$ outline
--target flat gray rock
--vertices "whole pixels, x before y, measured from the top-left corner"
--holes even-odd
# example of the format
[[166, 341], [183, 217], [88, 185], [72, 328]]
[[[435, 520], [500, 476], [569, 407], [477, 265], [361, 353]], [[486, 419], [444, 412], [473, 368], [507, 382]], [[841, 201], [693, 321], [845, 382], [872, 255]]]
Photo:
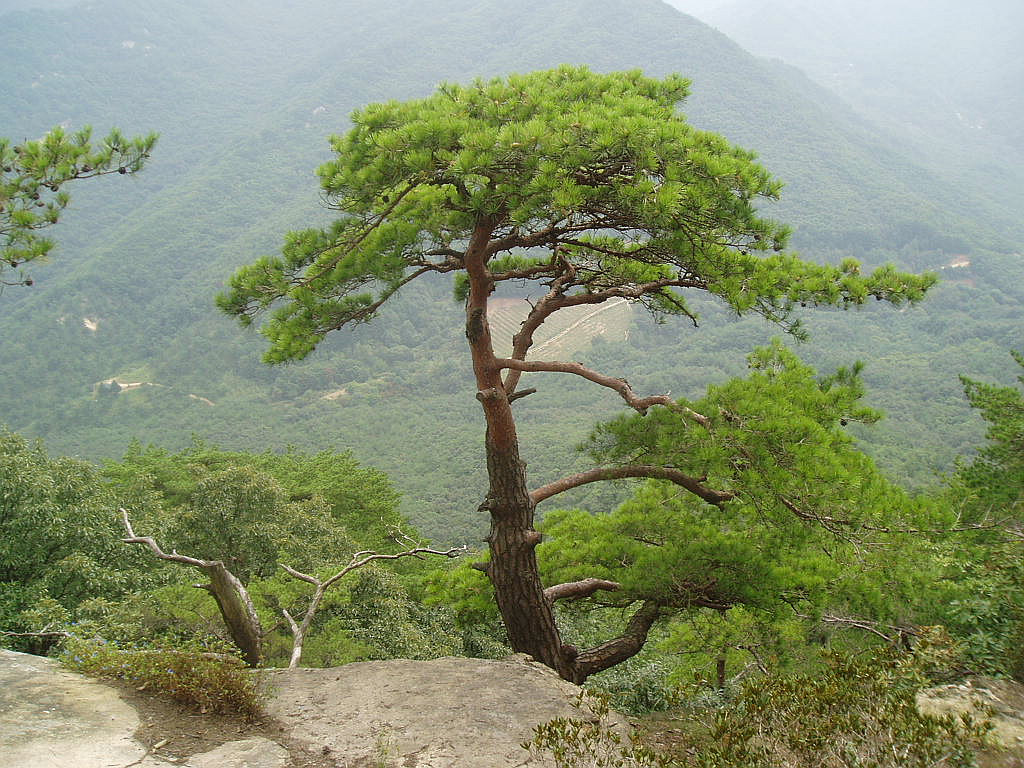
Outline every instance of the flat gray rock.
[[428, 661], [395, 660], [357, 663], [331, 669], [270, 671], [267, 678], [274, 692], [268, 707], [269, 714], [285, 724], [292, 736], [331, 756], [339, 766], [414, 766], [418, 768], [508, 768], [512, 766], [540, 766], [520, 744], [532, 738], [534, 726], [559, 717], [581, 717], [581, 713], [573, 705], [581, 689], [564, 681], [544, 666], [519, 659], [500, 661], [458, 658], [447, 658]]
[[145, 755], [145, 750], [132, 736], [140, 723], [135, 710], [120, 699], [114, 689], [63, 669], [60, 664], [50, 659], [0, 649], [0, 768], [119, 768], [138, 761]]
[[296, 765], [327, 764], [348, 768], [502, 768], [551, 765], [531, 757], [520, 745], [532, 738], [534, 726], [558, 717], [588, 717], [576, 708], [580, 688], [566, 682], [545, 667], [520, 657], [501, 661], [455, 658], [421, 661], [398, 660], [358, 663], [331, 669], [270, 670], [265, 673], [272, 694], [265, 709], [293, 752], [272, 740], [259, 736], [231, 741], [183, 760], [147, 751], [133, 736], [141, 722], [135, 710], [121, 699], [114, 688], [67, 671], [57, 661], [0, 649], [0, 768], [207, 768], [289, 768]]

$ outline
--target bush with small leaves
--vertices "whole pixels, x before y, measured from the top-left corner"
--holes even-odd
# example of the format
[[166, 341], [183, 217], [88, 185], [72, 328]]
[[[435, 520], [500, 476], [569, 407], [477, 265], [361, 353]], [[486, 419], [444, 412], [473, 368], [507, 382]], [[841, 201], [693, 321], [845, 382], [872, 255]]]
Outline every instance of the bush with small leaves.
[[70, 669], [96, 676], [123, 680], [139, 687], [166, 694], [202, 712], [233, 713], [255, 718], [260, 713], [263, 695], [259, 677], [248, 669], [244, 661], [221, 648], [209, 649], [200, 646], [166, 649], [126, 650], [100, 639], [88, 640], [72, 638], [65, 643], [62, 660]]
[[535, 727], [533, 739], [520, 745], [534, 757], [554, 759], [557, 768], [668, 768], [677, 764], [626, 737], [611, 719], [607, 700], [602, 697], [581, 693], [574, 704], [579, 708], [589, 710], [590, 716], [583, 718], [558, 718]]
[[887, 647], [866, 655], [849, 657], [834, 653], [827, 658], [825, 670], [816, 675], [769, 676], [748, 682], [733, 702], [715, 712], [708, 727], [708, 740], [698, 748], [695, 765], [705, 768], [949, 768], [971, 768], [976, 765], [975, 750], [984, 745], [992, 726], [982, 713], [939, 716], [920, 712], [915, 695], [928, 681], [928, 674], [947, 665], [949, 658], [947, 645], [926, 635], [914, 653]]

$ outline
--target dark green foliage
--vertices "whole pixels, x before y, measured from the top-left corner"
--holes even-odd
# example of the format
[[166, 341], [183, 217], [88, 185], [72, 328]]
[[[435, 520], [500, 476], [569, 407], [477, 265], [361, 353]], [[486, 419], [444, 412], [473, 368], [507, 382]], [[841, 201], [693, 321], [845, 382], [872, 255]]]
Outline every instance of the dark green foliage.
[[[221, 560], [244, 584], [256, 577], [272, 576], [280, 560], [296, 556], [303, 543], [308, 542], [311, 548], [320, 550], [319, 542], [331, 536], [329, 517], [321, 504], [289, 503], [285, 490], [272, 477], [245, 467], [238, 467], [214, 473], [198, 482], [185, 507], [175, 513], [167, 537], [176, 550], [204, 560]], [[334, 535], [344, 547], [346, 536]], [[302, 561], [309, 561], [311, 557], [303, 556]]]
[[[153, 534], [165, 549], [205, 559], [222, 560], [247, 586], [265, 627], [265, 664], [287, 665], [291, 650], [291, 637], [282, 617], [284, 609], [300, 619], [308, 606], [310, 586], [284, 573], [283, 564], [327, 579], [359, 551], [373, 550], [385, 553], [406, 549], [415, 532], [396, 511], [397, 497], [384, 473], [360, 466], [350, 454], [289, 452], [257, 454], [224, 451], [198, 442], [182, 453], [135, 446], [121, 462], [107, 462], [104, 472], [124, 504], [133, 501], [150, 510], [148, 531], [136, 526], [139, 533]], [[319, 666], [399, 656], [426, 658], [453, 654], [494, 655], [477, 631], [456, 629], [451, 611], [440, 607], [426, 608], [410, 591], [431, 565], [412, 559], [393, 565], [394, 572], [379, 567], [347, 577], [326, 595], [305, 646], [304, 663]], [[193, 570], [165, 566], [187, 582], [151, 592], [129, 605], [93, 604], [76, 632], [88, 632], [137, 644], [179, 643], [224, 633], [215, 603], [207, 594], [185, 585], [195, 579]]]
[[[971, 462], [961, 464], [948, 482], [941, 501], [956, 511], [966, 529], [950, 546], [945, 572], [936, 596], [922, 606], [928, 621], [942, 622], [963, 646], [966, 662], [973, 670], [1024, 679], [1024, 591], [1024, 561], [1020, 551], [1021, 529], [1024, 494], [1024, 399], [1019, 388], [987, 384], [965, 377], [960, 377], [969, 401], [989, 425], [986, 442]], [[1013, 359], [1024, 366], [1024, 357], [1014, 351]]]
[[[972, 496], [970, 503], [978, 511], [974, 514], [1001, 519], [1009, 519], [1019, 524], [1024, 506], [1024, 397], [1020, 388], [1004, 387], [987, 384], [965, 377], [961, 377], [965, 392], [972, 407], [978, 410], [989, 426], [986, 435], [989, 441], [970, 464], [961, 468], [956, 478]], [[1017, 364], [1024, 367], [1024, 354], [1013, 352], [1013, 357]], [[1018, 375], [1018, 381], [1024, 385], [1024, 375]]]
[[1016, 536], [1006, 542], [1000, 534], [982, 531], [978, 535], [961, 537], [945, 571], [945, 578], [931, 600], [924, 601], [925, 620], [941, 622], [961, 645], [966, 667], [972, 672], [1024, 679], [1024, 562]]
[[[67, 458], [50, 459], [41, 443], [33, 443], [8, 431], [0, 431], [0, 624], [5, 630], [30, 631], [43, 629], [48, 623], [53, 630], [73, 617], [77, 606], [86, 599], [100, 597], [114, 599], [160, 580], [146, 559], [124, 549], [116, 513], [116, 505], [93, 466]], [[25, 612], [35, 611], [40, 623], [32, 622]], [[49, 610], [40, 612], [41, 606], [50, 606]]]

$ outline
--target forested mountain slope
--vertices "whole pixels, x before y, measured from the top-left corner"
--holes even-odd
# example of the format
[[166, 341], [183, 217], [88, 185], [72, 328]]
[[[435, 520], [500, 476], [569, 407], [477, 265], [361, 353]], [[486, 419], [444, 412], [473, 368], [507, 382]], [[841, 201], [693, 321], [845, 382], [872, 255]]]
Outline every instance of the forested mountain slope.
[[[5, 74], [0, 110], [0, 135], [31, 138], [59, 123], [162, 133], [154, 156], [138, 179], [99, 179], [75, 190], [73, 207], [61, 221], [53, 263], [33, 270], [37, 285], [0, 293], [0, 418], [16, 431], [46, 437], [50, 450], [95, 458], [122, 454], [132, 439], [180, 447], [192, 432], [228, 447], [258, 450], [285, 446], [351, 448], [363, 462], [387, 470], [406, 494], [406, 511], [423, 530], [440, 538], [467, 536], [484, 525], [473, 513], [482, 488], [482, 430], [466, 358], [461, 309], [442, 280], [411, 291], [377, 322], [331, 341], [306, 363], [271, 369], [259, 364], [262, 342], [215, 312], [212, 299], [236, 267], [278, 247], [285, 230], [314, 224], [322, 215], [313, 169], [327, 157], [326, 135], [346, 129], [349, 110], [370, 101], [427, 95], [437, 83], [579, 62], [600, 70], [640, 67], [654, 76], [677, 71], [693, 79], [693, 95], [683, 108], [693, 123], [758, 152], [766, 165], [788, 184], [773, 214], [797, 226], [794, 245], [808, 256], [830, 259], [851, 256], [923, 270], [966, 260], [920, 309], [808, 314], [813, 343], [801, 352], [823, 368], [865, 357], [875, 402], [893, 418], [869, 440], [887, 468], [920, 484], [975, 442], [981, 432], [959, 395], [958, 373], [997, 378], [1018, 335], [1024, 268], [1012, 249], [1022, 225], [1007, 201], [950, 183], [939, 171], [911, 160], [903, 138], [893, 138], [794, 69], [754, 58], [721, 34], [655, 0], [443, 0], [436, 3], [304, 0], [294, 3], [100, 0], [73, 8], [8, 12], [0, 17], [0, 64]], [[775, 332], [758, 321], [737, 322], [709, 304], [704, 327], [654, 326], [637, 312], [626, 341], [599, 338], [578, 356], [646, 390], [694, 395], [708, 383], [740, 371], [745, 353]], [[613, 396], [547, 379], [542, 392], [520, 404], [531, 476], [539, 483], [565, 473], [576, 442], [595, 419], [616, 409]]]

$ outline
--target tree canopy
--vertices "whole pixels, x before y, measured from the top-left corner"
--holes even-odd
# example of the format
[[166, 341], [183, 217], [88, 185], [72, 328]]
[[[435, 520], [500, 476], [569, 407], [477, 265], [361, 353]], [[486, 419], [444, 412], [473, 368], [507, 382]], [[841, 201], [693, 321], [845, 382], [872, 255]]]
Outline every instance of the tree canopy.
[[706, 397], [678, 405], [712, 416], [696, 429], [683, 413], [665, 407], [597, 426], [590, 443], [594, 458], [610, 465], [643, 462], [704, 474], [705, 484], [730, 491], [731, 499], [717, 507], [664, 482], [650, 481], [616, 510], [594, 513], [584, 510], [549, 511], [540, 527], [547, 539], [538, 548], [544, 576], [559, 582], [596, 577], [616, 586], [601, 598], [604, 604], [625, 607], [641, 603], [650, 616], [691, 618], [703, 608], [723, 614], [738, 606], [765, 619], [802, 617], [836, 609], [886, 618], [873, 594], [884, 570], [889, 594], [921, 586], [888, 561], [890, 546], [899, 543], [899, 533], [919, 527], [926, 520], [939, 527], [947, 523], [931, 507], [888, 481], [845, 431], [851, 421], [873, 422], [879, 415], [861, 403], [864, 392], [857, 368], [819, 377], [791, 351], [777, 343], [749, 355], [750, 375], [709, 387]]
[[328, 207], [340, 214], [332, 227], [290, 233], [281, 256], [267, 257], [236, 273], [219, 306], [248, 323], [256, 313], [284, 300], [263, 329], [272, 342], [266, 360], [276, 362], [306, 356], [330, 329], [370, 320], [381, 305], [406, 283], [425, 273], [463, 270], [464, 249], [480, 227], [487, 227], [488, 278], [495, 283], [512, 280], [556, 281], [559, 306], [595, 304], [616, 296], [638, 300], [657, 313], [688, 314], [680, 288], [702, 288], [722, 298], [738, 312], [755, 311], [785, 323], [795, 302], [862, 303], [871, 295], [893, 301], [920, 299], [934, 277], [911, 278], [886, 267], [865, 278], [853, 261], [837, 267], [808, 263], [785, 251], [789, 228], [756, 215], [755, 200], [777, 198], [782, 185], [754, 161], [753, 153], [731, 145], [719, 135], [694, 129], [677, 111], [690, 83], [676, 74], [659, 81], [636, 71], [596, 75], [583, 67], [567, 67], [464, 85], [447, 84], [427, 99], [370, 105], [352, 114], [353, 130], [330, 141], [338, 157], [318, 170]]
[[[156, 133], [126, 139], [116, 128], [94, 146], [91, 129], [87, 127], [70, 135], [57, 126], [40, 139], [13, 145], [9, 139], [0, 137], [0, 285], [32, 285], [32, 278], [20, 269], [23, 265], [46, 257], [54, 246], [54, 241], [41, 235], [40, 231], [57, 223], [60, 215], [70, 202], [70, 197], [63, 187], [74, 180], [112, 174], [133, 174], [141, 170], [157, 139]], [[4, 274], [17, 269], [15, 277]]]

